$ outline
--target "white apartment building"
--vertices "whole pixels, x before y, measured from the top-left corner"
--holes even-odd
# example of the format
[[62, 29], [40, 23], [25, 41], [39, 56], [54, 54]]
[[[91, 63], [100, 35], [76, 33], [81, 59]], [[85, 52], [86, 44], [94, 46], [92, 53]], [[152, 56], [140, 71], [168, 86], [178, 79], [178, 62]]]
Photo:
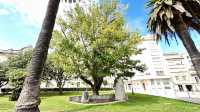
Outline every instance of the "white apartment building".
[[169, 54], [165, 54], [166, 59], [168, 63], [168, 67], [170, 72], [171, 78], [173, 82], [175, 91], [176, 93], [176, 97], [189, 97], [196, 98], [200, 97], [200, 86], [199, 79], [196, 75], [196, 73], [189, 57], [187, 53], [180, 54], [176, 53], [167, 53]]
[[141, 60], [145, 65], [146, 63], [147, 70], [143, 73], [136, 73], [136, 74], [132, 79], [127, 82], [128, 84], [126, 91], [131, 91], [148, 94], [162, 96], [174, 97], [173, 94], [172, 82], [169, 80], [171, 80], [169, 75], [168, 74], [166, 62], [160, 47], [157, 44], [153, 36], [152, 35], [148, 35], [143, 37], [143, 41], [138, 47], [143, 50], [142, 54], [139, 55], [135, 57], [131, 57], [134, 59], [138, 59]]
[[133, 91], [135, 92], [147, 94], [161, 96], [172, 98], [183, 97], [189, 97], [196, 98], [200, 97], [200, 91], [199, 79], [195, 74], [195, 72], [190, 59], [187, 53], [182, 54], [176, 53], [163, 53], [162, 54], [161, 49], [154, 39], [153, 35], [143, 36], [143, 41], [139, 47], [139, 48], [143, 48], [144, 50], [142, 54], [138, 56], [133, 58], [139, 59], [146, 64], [146, 65], [148, 69], [143, 73], [137, 73], [131, 80], [127, 82], [126, 87], [127, 85], [127, 91]]

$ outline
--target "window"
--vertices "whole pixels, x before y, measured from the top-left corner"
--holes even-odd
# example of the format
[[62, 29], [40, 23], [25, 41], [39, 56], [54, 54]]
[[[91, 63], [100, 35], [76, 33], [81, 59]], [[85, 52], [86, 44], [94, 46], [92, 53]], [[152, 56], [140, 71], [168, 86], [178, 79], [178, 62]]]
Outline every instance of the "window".
[[188, 91], [192, 91], [192, 85], [186, 85], [187, 92]]
[[155, 83], [153, 79], [151, 79], [151, 85], [154, 85]]
[[179, 91], [184, 91], [183, 86], [182, 85], [178, 85]]
[[77, 82], [77, 88], [81, 87], [80, 86], [80, 82]]
[[168, 79], [164, 79], [163, 82], [164, 85], [169, 85], [170, 84]]
[[182, 76], [182, 80], [185, 81], [186, 81], [186, 76]]
[[143, 85], [143, 89], [146, 90], [146, 87], [144, 82]]
[[128, 84], [128, 89], [131, 90], [132, 90], [132, 84]]
[[179, 77], [177, 76], [176, 75], [176, 80], [179, 81]]
[[162, 71], [156, 71], [156, 74], [159, 75], [164, 75], [164, 72]]
[[69, 3], [72, 3], [72, 0], [68, 0]]
[[165, 89], [171, 89], [171, 87], [167, 86], [166, 85]]
[[146, 75], [152, 75], [150, 73], [146, 73]]
[[152, 60], [156, 60], [161, 58], [160, 57], [152, 57]]
[[160, 80], [157, 80], [157, 85], [160, 85]]
[[199, 83], [199, 78], [197, 77], [195, 77], [196, 82]]

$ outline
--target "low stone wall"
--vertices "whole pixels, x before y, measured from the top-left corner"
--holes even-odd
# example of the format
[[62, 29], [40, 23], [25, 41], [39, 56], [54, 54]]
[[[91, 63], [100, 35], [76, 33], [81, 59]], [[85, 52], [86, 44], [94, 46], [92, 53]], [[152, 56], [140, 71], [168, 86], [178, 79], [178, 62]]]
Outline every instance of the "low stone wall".
[[[99, 96], [89, 96], [88, 101], [89, 102], [83, 102], [86, 103], [102, 103], [111, 102], [115, 101], [115, 96], [113, 95], [101, 95]], [[82, 103], [81, 100], [81, 96], [72, 96], [74, 97], [69, 97], [69, 101], [72, 102]]]
[[115, 96], [113, 95], [103, 95], [99, 96], [90, 96], [89, 98], [89, 102], [95, 103], [99, 103], [110, 102], [115, 101]]
[[81, 96], [72, 96], [74, 97], [69, 97], [69, 101], [74, 102], [82, 103], [81, 102]]

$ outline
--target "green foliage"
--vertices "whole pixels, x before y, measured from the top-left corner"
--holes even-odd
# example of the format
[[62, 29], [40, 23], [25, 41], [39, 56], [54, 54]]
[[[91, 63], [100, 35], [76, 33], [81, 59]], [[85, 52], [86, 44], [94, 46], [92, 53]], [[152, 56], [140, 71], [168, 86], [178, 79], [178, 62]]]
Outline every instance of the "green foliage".
[[13, 87], [18, 89], [21, 88], [22, 88], [25, 76], [26, 76], [26, 71], [23, 69], [9, 69], [7, 73], [7, 75], [8, 75], [11, 86], [13, 86]]
[[22, 89], [26, 73], [27, 72], [23, 69], [14, 69], [10, 68], [7, 73], [7, 74], [9, 78], [9, 82], [10, 84], [13, 88], [12, 93], [9, 99], [9, 100], [14, 101], [16, 101], [18, 98]]
[[[54, 31], [53, 42], [52, 40], [51, 46], [54, 50], [54, 53], [58, 55], [59, 63], [65, 70], [70, 71], [71, 74], [78, 76], [84, 81], [92, 87], [98, 85], [98, 87], [101, 86], [104, 77], [109, 76], [115, 76], [120, 74], [120, 76], [124, 76], [128, 74], [133, 76], [135, 74], [132, 71], [133, 68], [142, 72], [144, 67], [139, 65], [140, 61], [134, 61], [130, 59], [131, 56], [136, 55], [141, 52], [137, 48], [137, 44], [141, 41], [140, 36], [138, 32], [132, 32], [128, 31], [124, 28], [125, 22], [123, 16], [121, 12], [118, 8], [118, 3], [114, 1], [115, 2], [104, 2], [103, 5], [97, 5], [95, 4], [89, 7], [87, 10], [81, 7], [77, 6], [70, 13], [66, 13], [66, 18], [60, 18], [57, 23], [61, 30]], [[117, 72], [120, 71], [120, 73]]]
[[[54, 63], [59, 63], [55, 60], [52, 59], [54, 58], [49, 58], [46, 63], [43, 70], [42, 79], [44, 81], [46, 81], [47, 85], [45, 86], [48, 86], [48, 82], [54, 80], [56, 82], [57, 86], [59, 89], [60, 94], [62, 94], [62, 89], [65, 84], [65, 82], [71, 78], [71, 75], [67, 75], [64, 71], [62, 67], [58, 66]], [[54, 57], [56, 57], [52, 55], [54, 54], [49, 55]]]
[[0, 88], [6, 85], [8, 82], [9, 81], [7, 76], [6, 75], [7, 68], [5, 67], [5, 63], [0, 63]]
[[7, 67], [8, 69], [7, 74], [10, 80], [10, 83], [14, 86], [19, 86], [16, 84], [20, 84], [22, 83], [18, 82], [18, 78], [21, 82], [20, 78], [21, 79], [25, 77], [27, 73], [25, 72], [27, 72], [26, 69], [31, 60], [32, 56], [32, 49], [28, 50], [26, 50], [21, 52], [17, 55], [9, 58], [7, 62]]
[[21, 52], [15, 56], [9, 58], [7, 62], [6, 61], [8, 70], [6, 73], [7, 77], [9, 78], [9, 82], [10, 84], [13, 88], [12, 95], [11, 93], [10, 100], [12, 101], [16, 101], [18, 98], [22, 88], [23, 87], [23, 83], [26, 75], [27, 74], [27, 70], [26, 69], [31, 60], [32, 54], [32, 49], [28, 49], [26, 50]]

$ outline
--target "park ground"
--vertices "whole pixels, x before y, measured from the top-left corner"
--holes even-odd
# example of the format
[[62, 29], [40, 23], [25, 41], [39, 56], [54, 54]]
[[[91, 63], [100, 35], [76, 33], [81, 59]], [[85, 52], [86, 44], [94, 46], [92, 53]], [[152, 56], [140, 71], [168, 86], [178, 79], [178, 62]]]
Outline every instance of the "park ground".
[[[40, 106], [41, 112], [200, 112], [200, 105], [196, 104], [189, 103], [187, 102], [170, 99], [161, 97], [152, 96], [140, 94], [129, 94], [129, 100], [126, 102], [111, 104], [101, 105], [97, 106], [93, 105], [88, 105], [72, 104], [68, 102], [68, 100], [69, 96], [78, 95], [82, 94], [81, 93], [75, 92], [67, 92], [62, 95], [59, 95], [55, 93], [42, 93], [41, 95], [41, 99], [42, 101]], [[13, 112], [14, 108], [14, 102], [8, 101], [8, 96], [0, 96], [0, 112]]]

